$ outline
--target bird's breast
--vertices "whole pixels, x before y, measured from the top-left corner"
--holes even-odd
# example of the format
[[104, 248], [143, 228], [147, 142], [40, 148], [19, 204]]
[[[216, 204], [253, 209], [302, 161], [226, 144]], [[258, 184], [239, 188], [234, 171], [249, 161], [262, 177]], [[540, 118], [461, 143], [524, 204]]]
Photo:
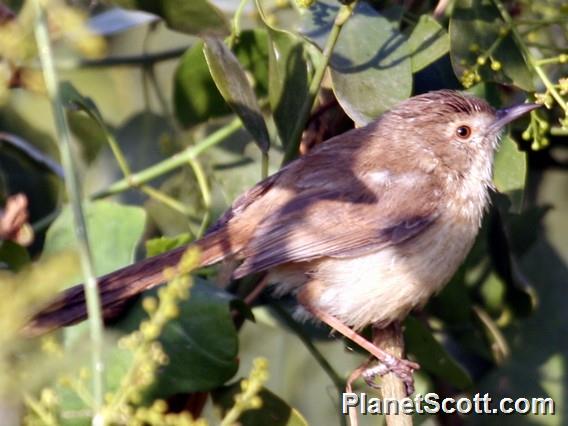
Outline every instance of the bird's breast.
[[477, 232], [478, 227], [466, 222], [447, 222], [442, 218], [424, 233], [404, 243], [388, 247], [364, 256], [344, 259], [326, 258], [310, 266], [312, 270], [308, 272], [312, 280], [307, 282], [312, 303], [317, 307], [333, 315], [349, 326], [359, 329], [371, 323], [387, 324], [393, 321], [403, 319], [413, 308], [424, 305], [430, 296], [438, 291], [448, 282], [465, 258], [473, 243]]

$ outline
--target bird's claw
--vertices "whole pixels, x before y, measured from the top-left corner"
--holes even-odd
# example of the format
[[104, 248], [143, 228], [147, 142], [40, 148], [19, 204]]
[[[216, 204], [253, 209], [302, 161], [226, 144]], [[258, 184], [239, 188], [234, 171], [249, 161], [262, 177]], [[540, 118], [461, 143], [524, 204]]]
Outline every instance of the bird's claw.
[[392, 373], [402, 380], [405, 385], [407, 395], [411, 395], [414, 391], [414, 385], [413, 372], [420, 368], [419, 364], [408, 360], [396, 358], [393, 357], [392, 359], [388, 359], [387, 362], [379, 362], [375, 365], [366, 369], [362, 374], [362, 377], [369, 386], [376, 389], [381, 387], [375, 383], [375, 378], [379, 376], [381, 377], [388, 373]]

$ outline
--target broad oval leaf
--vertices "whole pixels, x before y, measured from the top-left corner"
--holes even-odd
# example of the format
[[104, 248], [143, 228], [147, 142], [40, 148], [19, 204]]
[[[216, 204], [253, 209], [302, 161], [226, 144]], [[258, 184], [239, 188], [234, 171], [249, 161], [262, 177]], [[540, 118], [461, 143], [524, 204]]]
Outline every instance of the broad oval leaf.
[[450, 44], [448, 33], [434, 18], [429, 15], [422, 15], [410, 34], [408, 41], [409, 50], [412, 56], [412, 73], [418, 72], [434, 62], [444, 55], [449, 52]]
[[182, 125], [190, 127], [210, 119], [228, 114], [231, 110], [219, 92], [211, 76], [203, 51], [204, 41], [198, 41], [190, 48], [186, 52], [181, 59], [175, 73], [174, 82], [174, 92], [173, 97], [176, 116]]
[[368, 123], [401, 101], [409, 97], [412, 89], [412, 63], [406, 38], [398, 31], [398, 21], [389, 19], [367, 4], [361, 2], [343, 28], [340, 34], [331, 59], [331, 74], [334, 91], [340, 104], [347, 114], [360, 126]]
[[256, 98], [243, 69], [237, 58], [223, 42], [217, 38], [205, 37], [203, 51], [212, 77], [219, 91], [225, 100], [242, 120], [244, 126], [251, 134], [262, 151], [267, 153], [270, 143], [267, 128]]
[[408, 351], [414, 354], [423, 368], [427, 371], [435, 375], [444, 379], [459, 389], [464, 389], [468, 387], [472, 384], [472, 379], [465, 369], [453, 358], [425, 326], [413, 317], [408, 317], [405, 322], [405, 340], [407, 345]]
[[[238, 367], [238, 338], [231, 314], [231, 305], [235, 299], [233, 295], [218, 289], [202, 280], [194, 278], [194, 285], [191, 290], [189, 299], [179, 303], [179, 316], [167, 323], [158, 340], [168, 358], [168, 363], [161, 368], [155, 381], [147, 391], [146, 398], [150, 400], [157, 398], [164, 398], [176, 393], [185, 393], [210, 390], [223, 384], [235, 375]], [[128, 332], [134, 331], [147, 316], [139, 301], [121, 322], [116, 325], [118, 329]], [[156, 290], [150, 290], [141, 296], [155, 295]]]
[[[499, 42], [500, 30], [507, 27], [491, 0], [457, 0], [454, 7], [449, 27], [451, 46], [450, 51], [453, 68], [457, 76], [463, 76], [465, 72], [477, 69], [482, 80], [514, 85], [526, 91], [534, 91], [533, 79], [524, 58], [510, 33]], [[490, 67], [491, 60], [487, 59], [484, 65], [477, 65], [478, 58], [482, 55], [486, 55], [495, 43], [499, 43], [490, 56], [501, 63], [501, 70], [493, 71]]]
[[284, 147], [288, 146], [294, 133], [294, 125], [303, 119], [300, 115], [303, 105], [309, 97], [309, 88], [312, 70], [322, 60], [320, 51], [305, 39], [297, 34], [275, 28], [268, 23], [265, 16], [260, 2], [257, 0], [256, 3], [259, 13], [267, 28], [269, 40], [269, 100], [280, 139]]
[[[210, 119], [230, 114], [231, 109], [226, 103], [218, 89], [210, 73], [203, 51], [204, 45], [203, 41], [197, 41], [192, 47], [188, 49], [181, 59], [175, 72], [173, 97], [175, 114], [181, 124], [188, 127], [201, 123]], [[251, 74], [254, 84], [255, 93], [258, 97], [267, 95], [268, 79], [268, 42], [266, 30], [260, 29], [242, 31], [234, 47], [235, 54], [242, 67]]]
[[498, 191], [508, 195], [512, 203], [511, 210], [514, 212], [519, 212], [521, 208], [522, 204], [527, 171], [527, 164], [526, 153], [519, 150], [516, 144], [509, 135], [503, 137], [499, 150], [495, 155], [494, 168], [494, 175], [493, 180]]
[[[98, 201], [84, 204], [84, 210], [91, 251], [97, 275], [102, 275], [131, 263], [134, 257], [136, 247], [144, 232], [146, 215], [142, 208], [122, 205], [106, 201]], [[76, 239], [75, 234], [75, 227], [70, 206], [68, 205], [63, 208], [61, 213], [48, 229], [42, 256], [47, 256], [74, 247]], [[79, 275], [74, 282], [81, 280]]]

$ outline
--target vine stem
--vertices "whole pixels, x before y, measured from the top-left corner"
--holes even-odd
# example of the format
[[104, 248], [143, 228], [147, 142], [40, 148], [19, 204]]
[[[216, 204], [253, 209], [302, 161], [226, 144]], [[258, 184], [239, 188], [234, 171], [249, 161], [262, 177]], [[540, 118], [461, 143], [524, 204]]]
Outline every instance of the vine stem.
[[325, 45], [323, 52], [323, 60], [316, 69], [308, 90], [308, 94], [300, 110], [299, 119], [294, 124], [293, 132], [291, 134], [290, 142], [285, 153], [283, 164], [287, 163], [294, 159], [297, 155], [301, 139], [302, 133], [305, 127], [314, 104], [331, 57], [331, 55], [339, 37], [342, 28], [351, 15], [358, 2], [359, 1], [355, 1], [348, 5], [342, 5], [339, 10]]
[[136, 187], [164, 174], [184, 165], [194, 159], [203, 152], [209, 148], [218, 144], [234, 133], [242, 127], [242, 123], [239, 118], [235, 118], [228, 124], [209, 135], [199, 143], [189, 147], [165, 160], [136, 173], [131, 174], [128, 178], [122, 179], [116, 182], [109, 187], [92, 195], [92, 199], [98, 199], [119, 193], [131, 188]]
[[568, 105], [564, 100], [546, 74], [538, 62], [538, 60], [532, 55], [515, 25], [512, 18], [507, 10], [500, 0], [492, 0], [498, 10], [501, 16], [510, 29], [515, 39], [517, 44], [526, 60], [534, 70], [545, 86], [546, 88], [565, 112], [568, 116]]
[[97, 425], [105, 424], [101, 413], [103, 404], [104, 390], [103, 325], [99, 293], [90, 249], [79, 184], [71, 153], [71, 138], [68, 124], [59, 87], [58, 78], [54, 63], [48, 28], [47, 18], [39, 0], [32, 0], [35, 13], [34, 32], [38, 48], [38, 52], [47, 92], [51, 102], [62, 161], [65, 173], [65, 181], [72, 210], [79, 255], [83, 275], [90, 333], [92, 374], [93, 374], [93, 404], [92, 409], [94, 414], [92, 424]]
[[234, 46], [240, 35], [240, 19], [245, 7], [248, 0], [241, 0], [235, 12], [233, 19], [231, 23], [231, 33], [227, 41], [227, 43], [230, 49]]

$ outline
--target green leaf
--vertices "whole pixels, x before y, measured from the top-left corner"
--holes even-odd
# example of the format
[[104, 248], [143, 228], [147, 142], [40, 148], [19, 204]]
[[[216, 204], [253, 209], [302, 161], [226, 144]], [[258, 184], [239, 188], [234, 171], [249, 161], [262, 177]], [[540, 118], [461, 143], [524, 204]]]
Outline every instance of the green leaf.
[[534, 91], [534, 86], [531, 73], [519, 49], [510, 33], [503, 38], [490, 56], [501, 63], [501, 70], [493, 71], [490, 67], [491, 60], [487, 59], [486, 64], [481, 66], [476, 65], [480, 55], [487, 55], [489, 50], [499, 38], [500, 29], [507, 27], [491, 0], [457, 0], [450, 20], [449, 31], [451, 44], [450, 51], [453, 68], [457, 76], [462, 76], [465, 71], [476, 67], [482, 80], [514, 85], [526, 91]]
[[244, 69], [248, 71], [250, 77], [253, 83], [253, 87], [258, 98], [265, 97], [268, 95], [269, 64], [268, 49], [268, 34], [266, 29], [262, 28], [257, 28], [250, 30], [242, 31], [239, 36], [233, 48], [235, 54]]
[[289, 143], [294, 129], [291, 123], [295, 123], [302, 118], [299, 115], [303, 105], [309, 97], [309, 87], [311, 75], [314, 65], [322, 59], [319, 50], [305, 39], [293, 33], [275, 28], [268, 23], [259, 0], [255, 3], [267, 28], [269, 40], [269, 100], [280, 139], [285, 148]]
[[415, 73], [425, 68], [437, 60], [444, 55], [449, 52], [450, 42], [447, 32], [434, 18], [429, 15], [422, 15], [417, 24], [413, 29], [407, 41], [409, 50], [412, 56], [412, 72]]
[[[96, 104], [91, 98], [84, 96], [69, 82], [63, 82], [61, 85], [61, 92], [64, 103], [68, 111], [69, 120], [72, 125], [72, 129], [82, 142], [87, 160], [92, 160], [96, 155], [103, 144], [97, 140], [102, 135], [110, 147], [115, 141], [114, 136], [109, 130]], [[78, 111], [86, 114], [92, 125], [96, 126], [96, 129], [90, 128], [81, 119], [78, 115]]]
[[340, 104], [347, 114], [359, 125], [363, 125], [371, 121], [401, 101], [409, 97], [412, 89], [412, 65], [409, 48], [405, 38], [398, 30], [398, 21], [388, 19], [366, 3], [360, 2], [353, 15], [343, 27], [331, 59], [331, 73], [334, 92]]
[[187, 244], [192, 240], [191, 234], [185, 233], [173, 237], [161, 236], [161, 237], [148, 240], [145, 242], [146, 250], [146, 256], [151, 257], [168, 251]]
[[[308, 422], [295, 408], [291, 407], [283, 400], [266, 388], [262, 388], [258, 395], [262, 399], [262, 404], [261, 408], [249, 410], [245, 411], [239, 418], [239, 424], [243, 426], [264, 426], [268, 424], [275, 426], [307, 426]], [[241, 380], [231, 385], [217, 389], [212, 392], [213, 403], [220, 409], [224, 416], [235, 403], [235, 396], [241, 392]]]
[[[95, 272], [99, 276], [131, 263], [134, 257], [136, 247], [143, 234], [145, 225], [145, 211], [138, 207], [126, 206], [106, 201], [97, 201], [83, 205], [91, 251], [95, 267]], [[75, 246], [75, 227], [70, 206], [66, 205], [61, 213], [49, 228], [46, 235], [46, 239], [42, 256], [46, 256]], [[74, 282], [81, 281], [79, 275]]]
[[181, 59], [175, 73], [174, 82], [174, 105], [176, 116], [182, 125], [189, 127], [219, 116], [227, 115], [231, 111], [218, 90], [211, 76], [203, 51], [203, 41], [198, 41], [190, 48], [186, 52]]
[[468, 387], [472, 384], [472, 379], [465, 369], [450, 356], [445, 349], [425, 326], [419, 321], [412, 317], [408, 317], [405, 322], [405, 340], [407, 345], [408, 351], [415, 355], [423, 369], [439, 377], [444, 379], [459, 389], [464, 389]]
[[126, 8], [143, 10], [162, 17], [168, 26], [175, 30], [189, 34], [200, 35], [206, 35], [227, 36], [230, 32], [230, 27], [228, 21], [220, 10], [209, 2], [205, 0], [193, 0], [189, 1], [183, 0], [111, 0], [110, 3]]
[[262, 151], [267, 153], [270, 143], [267, 128], [254, 93], [248, 81], [244, 70], [235, 56], [223, 42], [217, 38], [207, 37], [204, 40], [203, 52], [211, 74], [221, 95], [241, 119], [245, 128], [249, 131]]
[[517, 145], [508, 134], [503, 138], [499, 149], [495, 156], [494, 167], [494, 175], [493, 180], [496, 187], [499, 192], [507, 194], [512, 202], [511, 211], [516, 212], [520, 212], [522, 206], [527, 170], [527, 164], [526, 153], [519, 150]]
[[[236, 373], [238, 366], [238, 338], [229, 307], [234, 300], [233, 295], [218, 289], [202, 280], [194, 277], [195, 283], [190, 293], [190, 298], [180, 303], [180, 312], [177, 318], [167, 323], [159, 339], [169, 362], [160, 369], [157, 379], [147, 391], [146, 399], [164, 398], [176, 393], [187, 393], [197, 391], [206, 391], [222, 385]], [[128, 332], [134, 331], [147, 315], [139, 301], [121, 322], [115, 325], [118, 329]], [[155, 295], [156, 289], [144, 293], [143, 297], [147, 295]]]

